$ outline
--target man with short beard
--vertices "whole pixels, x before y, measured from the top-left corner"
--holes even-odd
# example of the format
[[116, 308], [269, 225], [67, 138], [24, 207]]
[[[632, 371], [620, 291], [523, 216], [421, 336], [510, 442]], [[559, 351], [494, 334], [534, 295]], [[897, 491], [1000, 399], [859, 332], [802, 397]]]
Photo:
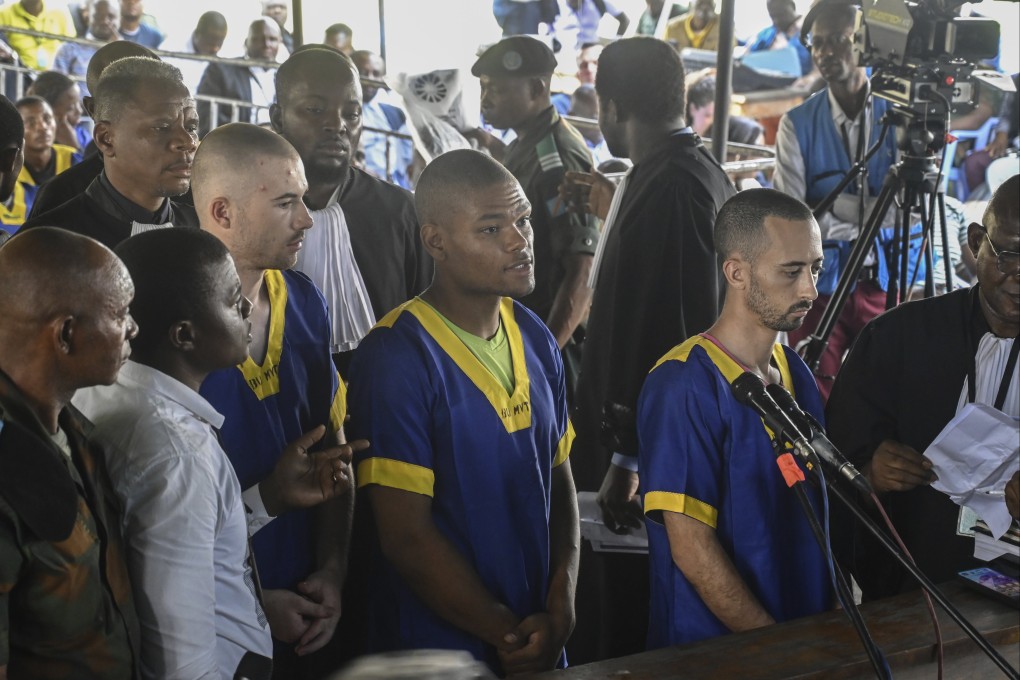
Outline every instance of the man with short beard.
[[411, 194], [351, 166], [351, 158], [358, 145], [362, 129], [362, 89], [356, 68], [348, 57], [328, 47], [312, 46], [297, 51], [277, 71], [276, 86], [277, 101], [270, 110], [273, 128], [298, 150], [310, 185], [304, 199], [316, 227], [309, 231], [304, 250], [299, 253], [296, 268], [309, 276], [325, 295], [333, 317], [333, 350], [341, 375], [345, 375], [351, 352], [382, 315], [424, 290], [432, 279], [432, 264], [421, 243]]
[[104, 170], [81, 195], [48, 212], [35, 216], [24, 225], [23, 230], [41, 226], [57, 226], [94, 238], [110, 248], [130, 236], [156, 228], [199, 225], [194, 209], [171, 199], [186, 193], [190, 185], [192, 161], [197, 147], [198, 118], [194, 102], [183, 83], [178, 68], [146, 57], [130, 57], [115, 62], [103, 73], [95, 92], [95, 142], [104, 158]]
[[779, 334], [799, 327], [817, 294], [815, 282], [823, 262], [820, 232], [808, 206], [771, 188], [741, 191], [722, 206], [715, 223], [714, 242], [727, 285], [723, 311], [715, 325], [667, 352], [646, 379], [638, 405], [641, 481], [648, 529], [651, 584], [648, 648], [686, 643], [819, 613], [830, 607], [831, 593], [825, 561], [814, 540], [810, 526], [776, 461], [770, 434], [753, 408], [737, 402], [729, 384], [746, 372], [791, 391], [804, 409], [821, 419], [821, 401], [810, 372], [793, 350], [778, 343]]
[[[342, 444], [347, 392], [331, 362], [329, 313], [322, 295], [306, 276], [292, 269], [312, 222], [302, 199], [308, 187], [298, 153], [286, 140], [270, 131], [248, 123], [232, 123], [210, 132], [196, 156], [194, 197], [202, 228], [225, 242], [235, 262], [243, 296], [252, 302], [250, 356], [236, 366], [212, 372], [201, 385], [200, 394], [226, 417], [219, 436], [243, 488], [249, 488], [273, 471], [288, 444], [314, 431], [324, 444]], [[340, 592], [346, 573], [348, 535], [353, 507], [352, 493], [319, 506], [314, 514], [301, 510], [275, 520], [254, 538], [253, 547], [264, 590], [264, 606], [275, 641], [273, 657], [276, 677], [288, 680], [317, 677], [306, 664], [321, 663], [311, 654], [331, 640], [340, 614]]]

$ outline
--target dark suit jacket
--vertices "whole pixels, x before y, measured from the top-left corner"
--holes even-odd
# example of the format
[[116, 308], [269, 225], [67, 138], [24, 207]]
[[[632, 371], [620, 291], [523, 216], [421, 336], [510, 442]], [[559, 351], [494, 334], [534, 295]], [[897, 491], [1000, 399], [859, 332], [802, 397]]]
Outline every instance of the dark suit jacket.
[[[113, 203], [100, 186], [100, 179], [96, 178], [86, 190], [60, 206], [29, 220], [21, 227], [21, 231], [42, 226], [50, 226], [59, 227], [94, 239], [113, 249], [121, 242], [131, 236], [132, 222]], [[192, 206], [170, 199], [169, 221], [176, 227], [199, 227], [197, 214]]]
[[[40, 188], [33, 203], [28, 219], [31, 220], [50, 211], [83, 193], [93, 180], [97, 178], [104, 168], [103, 155], [97, 151], [89, 154], [87, 146], [85, 157], [81, 162], [43, 184]], [[94, 145], [89, 144], [94, 150]]]
[[[213, 96], [252, 102], [251, 74], [250, 69], [245, 66], [217, 63], [210, 63], [206, 68], [197, 89], [197, 94]], [[211, 129], [231, 122], [231, 108], [226, 105], [218, 108], [216, 125], [212, 125], [211, 104], [200, 101], [197, 106], [200, 122], [200, 136], [204, 137]], [[239, 111], [238, 120], [246, 122], [250, 120], [251, 109], [243, 106]]]

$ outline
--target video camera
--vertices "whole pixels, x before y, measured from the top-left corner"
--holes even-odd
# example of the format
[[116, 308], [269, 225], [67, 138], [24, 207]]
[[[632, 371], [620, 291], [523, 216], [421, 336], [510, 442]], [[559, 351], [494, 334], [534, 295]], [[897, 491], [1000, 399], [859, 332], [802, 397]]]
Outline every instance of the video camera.
[[863, 0], [855, 28], [855, 51], [859, 56], [860, 65], [872, 68], [871, 88], [874, 95], [888, 100], [901, 107], [900, 112], [915, 119], [933, 122], [972, 111], [976, 104], [976, 81], [980, 80], [997, 89], [1010, 91], [1014, 89], [1010, 80], [995, 71], [978, 69], [978, 61], [994, 58], [998, 54], [1001, 28], [996, 20], [985, 18], [965, 18], [956, 15], [964, 0]]

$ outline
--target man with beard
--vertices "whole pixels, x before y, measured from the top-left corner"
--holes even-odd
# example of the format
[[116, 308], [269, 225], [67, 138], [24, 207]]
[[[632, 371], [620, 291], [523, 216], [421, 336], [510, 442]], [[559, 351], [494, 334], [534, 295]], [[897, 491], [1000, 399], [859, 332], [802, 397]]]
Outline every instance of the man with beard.
[[[596, 190], [583, 203], [606, 220], [590, 283], [594, 292], [573, 418], [577, 430], [575, 472], [580, 490], [597, 491], [606, 526], [621, 533], [642, 524], [634, 415], [642, 384], [657, 360], [670, 348], [709, 327], [718, 318], [721, 282], [711, 245], [716, 213], [735, 190], [725, 173], [684, 120], [684, 70], [678, 54], [661, 40], [639, 37], [614, 42], [602, 53], [596, 87], [600, 127], [612, 155], [634, 162], [607, 211], [601, 212]], [[583, 554], [580, 575], [579, 620], [598, 622], [598, 639], [585, 640], [583, 631], [574, 637], [575, 656], [590, 660], [579, 648], [592, 647], [592, 657], [603, 658], [635, 653], [645, 647], [648, 566], [643, 556], [630, 554]], [[567, 173], [567, 178], [588, 186], [595, 178]]]
[[276, 79], [277, 103], [270, 109], [273, 128], [296, 148], [301, 157], [310, 187], [304, 198], [316, 228], [310, 230], [304, 247], [299, 253], [296, 268], [309, 276], [325, 295], [333, 318], [332, 348], [341, 374], [345, 375], [351, 352], [381, 316], [425, 289], [432, 277], [432, 264], [422, 246], [411, 194], [351, 166], [351, 157], [358, 147], [362, 126], [362, 91], [356, 67], [347, 56], [322, 45], [300, 49], [278, 68]]
[[729, 385], [746, 371], [793, 393], [802, 408], [819, 418], [822, 414], [820, 397], [810, 372], [794, 351], [777, 343], [779, 334], [799, 327], [817, 294], [815, 282], [823, 262], [820, 232], [808, 206], [773, 189], [754, 189], [739, 193], [724, 204], [715, 223], [714, 242], [726, 282], [725, 302], [719, 320], [708, 330], [671, 349], [648, 375], [637, 407], [641, 478], [648, 521], [651, 598], [648, 645], [652, 648], [688, 643], [732, 632], [747, 630], [825, 611], [832, 601], [825, 559], [815, 543], [810, 526], [776, 462], [770, 436], [755, 410], [738, 402]]
[[[202, 143], [195, 162], [195, 201], [202, 228], [225, 242], [236, 265], [242, 293], [252, 303], [250, 355], [234, 367], [212, 372], [201, 385], [200, 394], [226, 417], [219, 436], [243, 488], [249, 488], [267, 477], [277, 464], [288, 444], [315, 431], [325, 445], [342, 444], [346, 391], [331, 361], [329, 315], [323, 296], [306, 276], [292, 269], [312, 221], [302, 199], [308, 187], [297, 151], [279, 135], [249, 123], [232, 123], [212, 131]], [[253, 547], [264, 591], [264, 607], [276, 642], [273, 655], [276, 677], [291, 680], [313, 677], [307, 664], [319, 663], [315, 656], [302, 658], [322, 648], [332, 637], [340, 614], [340, 592], [345, 576], [353, 493], [310, 510], [296, 511], [273, 521], [253, 538]]]
[[171, 197], [180, 196], [189, 190], [192, 162], [197, 146], [198, 118], [193, 100], [183, 83], [178, 68], [146, 57], [131, 57], [117, 61], [105, 70], [94, 95], [96, 121], [94, 140], [104, 158], [104, 170], [81, 195], [46, 213], [33, 217], [22, 227], [57, 226], [91, 237], [112, 248], [131, 235], [153, 229], [174, 226], [199, 226], [193, 208], [173, 201]]

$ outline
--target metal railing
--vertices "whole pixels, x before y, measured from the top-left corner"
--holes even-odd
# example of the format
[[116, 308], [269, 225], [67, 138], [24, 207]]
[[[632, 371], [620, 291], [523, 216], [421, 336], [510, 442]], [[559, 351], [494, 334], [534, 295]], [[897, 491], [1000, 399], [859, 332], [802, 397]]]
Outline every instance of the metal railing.
[[[738, 160], [728, 160], [721, 165], [730, 176], [774, 170], [775, 164], [775, 151], [771, 147], [728, 142], [727, 147], [727, 156], [738, 156]], [[209, 103], [211, 129], [218, 126], [220, 107], [230, 107], [230, 122], [239, 122], [241, 109], [249, 110], [252, 116], [251, 120], [258, 120], [258, 111], [267, 110], [267, 106], [246, 101], [204, 94], [192, 93], [195, 101]], [[152, 51], [162, 58], [181, 59], [242, 66], [250, 66], [272, 69], [279, 68], [279, 63], [202, 55], [157, 49]], [[14, 100], [24, 96], [25, 76], [32, 77], [38, 72], [23, 66], [0, 63], [0, 86], [9, 97], [13, 88]], [[363, 130], [385, 136], [386, 175], [391, 178], [393, 170], [390, 166], [391, 145], [400, 141], [409, 141], [415, 145], [414, 137], [396, 131], [365, 126]], [[101, 47], [106, 43], [6, 26], [1, 26], [0, 32], [25, 34], [30, 36], [55, 39], [62, 42]], [[598, 128], [597, 120], [570, 116], [562, 117], [577, 128]], [[361, 84], [388, 89], [388, 85], [384, 80], [362, 77]], [[75, 81], [83, 82], [82, 76], [69, 76]], [[710, 138], [704, 138], [705, 144], [711, 144]]]
[[[775, 151], [773, 147], [747, 144], [732, 142], [726, 144], [727, 156], [738, 156], [737, 160], [728, 160], [721, 165], [730, 176], [769, 171], [775, 168]], [[560, 116], [577, 128], [598, 128], [598, 122], [592, 119], [582, 118], [570, 115]], [[712, 141], [710, 137], [705, 137], [701, 140], [710, 148]]]

